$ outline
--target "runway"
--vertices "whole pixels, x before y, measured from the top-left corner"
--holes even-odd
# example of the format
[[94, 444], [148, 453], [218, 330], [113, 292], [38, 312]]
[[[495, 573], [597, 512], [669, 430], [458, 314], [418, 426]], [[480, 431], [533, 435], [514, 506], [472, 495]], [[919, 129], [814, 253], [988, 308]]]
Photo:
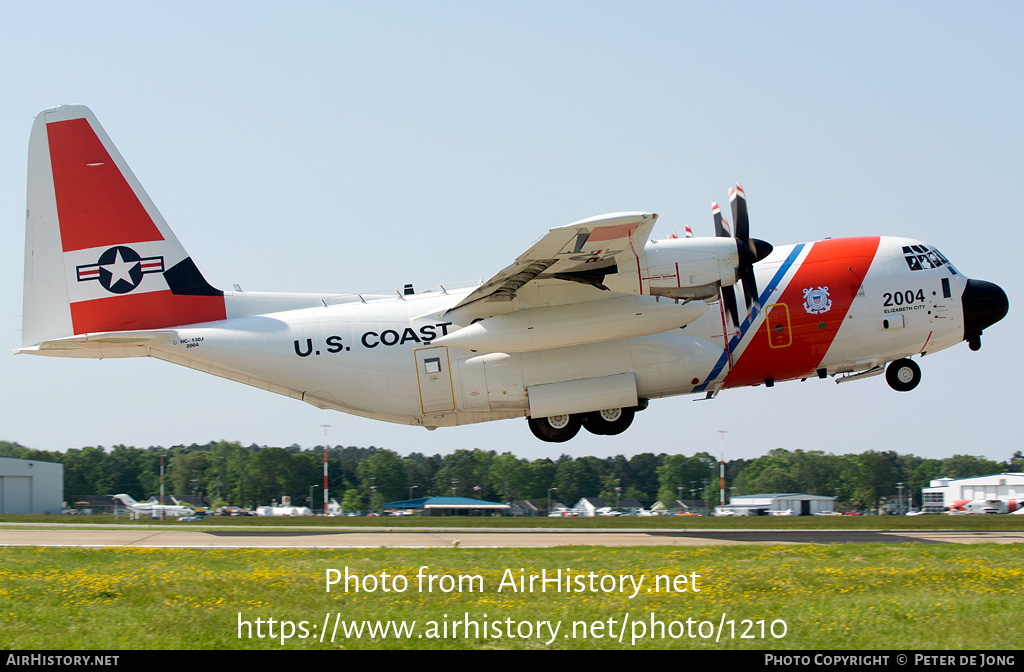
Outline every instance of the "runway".
[[403, 548], [539, 548], [563, 546], [695, 546], [864, 543], [915, 543], [929, 544], [1024, 543], [1024, 531], [886, 531], [852, 530], [793, 531], [779, 530], [583, 530], [447, 528], [335, 528], [331, 529], [234, 527], [230, 528], [169, 528], [161, 526], [140, 526], [129, 529], [111, 527], [38, 529], [0, 526], [0, 546], [37, 546], [94, 548], [125, 547], [152, 548], [271, 548], [294, 549]]

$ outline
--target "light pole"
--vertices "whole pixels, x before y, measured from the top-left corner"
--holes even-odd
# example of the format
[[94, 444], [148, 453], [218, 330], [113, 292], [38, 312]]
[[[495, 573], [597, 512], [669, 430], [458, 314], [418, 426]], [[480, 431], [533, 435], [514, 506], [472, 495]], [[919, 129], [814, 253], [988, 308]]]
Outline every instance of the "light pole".
[[548, 514], [552, 513], [551, 512], [551, 492], [558, 489], [556, 488], [558, 487], [552, 487], [548, 489], [547, 494], [547, 500], [548, 508], [547, 506]]
[[320, 425], [324, 431], [323, 467], [323, 515], [326, 516], [328, 511], [328, 451], [327, 432], [331, 425], [327, 424]]
[[162, 508], [165, 502], [164, 498], [165, 494], [164, 489], [164, 477], [165, 473], [164, 468], [164, 454], [161, 452], [160, 459], [160, 501], [161, 507], [160, 520], [165, 521], [165, 513], [163, 508]]
[[313, 493], [314, 489], [321, 486], [313, 484], [309, 486], [309, 495], [308, 499], [309, 505], [311, 512], [314, 506]]
[[720, 446], [721, 450], [720, 459], [720, 508], [724, 513], [725, 505], [725, 476], [724, 453], [724, 437], [727, 432], [724, 430], [719, 430], [720, 438]]
[[902, 508], [902, 491], [904, 487], [904, 482], [897, 482], [898, 494], [897, 514], [899, 514]]

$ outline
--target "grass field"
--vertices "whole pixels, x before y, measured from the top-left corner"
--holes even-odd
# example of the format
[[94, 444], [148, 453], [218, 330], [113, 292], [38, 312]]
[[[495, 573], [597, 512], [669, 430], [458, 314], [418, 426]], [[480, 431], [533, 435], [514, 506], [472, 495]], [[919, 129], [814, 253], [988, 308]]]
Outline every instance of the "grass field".
[[[235, 550], [0, 548], [0, 620], [3, 624], [2, 648], [10, 649], [621, 649], [1019, 649], [1021, 633], [1011, 624], [1020, 607], [1024, 557], [1018, 545], [840, 545], [625, 548], [564, 547], [549, 549], [337, 550]], [[336, 583], [326, 592], [328, 572]], [[536, 581], [559, 576], [559, 583]]]

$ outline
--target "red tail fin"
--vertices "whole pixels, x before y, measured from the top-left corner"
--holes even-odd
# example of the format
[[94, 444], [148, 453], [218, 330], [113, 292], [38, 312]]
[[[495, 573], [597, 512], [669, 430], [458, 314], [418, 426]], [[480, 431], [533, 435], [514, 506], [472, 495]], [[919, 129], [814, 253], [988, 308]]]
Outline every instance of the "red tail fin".
[[38, 114], [30, 140], [23, 345], [30, 346], [48, 339], [93, 332], [151, 329], [225, 319], [223, 293], [208, 285], [90, 110], [81, 106], [62, 106]]

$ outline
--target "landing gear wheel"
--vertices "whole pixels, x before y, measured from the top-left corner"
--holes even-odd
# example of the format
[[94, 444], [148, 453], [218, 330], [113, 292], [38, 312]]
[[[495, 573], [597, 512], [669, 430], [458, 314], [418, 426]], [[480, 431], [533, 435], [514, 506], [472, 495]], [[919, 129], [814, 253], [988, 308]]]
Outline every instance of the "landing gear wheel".
[[559, 415], [550, 417], [534, 418], [528, 418], [528, 423], [531, 430], [536, 437], [544, 441], [558, 443], [570, 440], [577, 434], [581, 426], [581, 418], [577, 415]]
[[584, 414], [582, 422], [584, 428], [596, 435], [617, 435], [625, 431], [632, 423], [635, 413], [632, 408], [614, 408]]
[[920, 381], [921, 377], [920, 367], [916, 363], [909, 359], [904, 358], [890, 363], [886, 370], [886, 379], [891, 388], [897, 391], [904, 392], [914, 389]]

